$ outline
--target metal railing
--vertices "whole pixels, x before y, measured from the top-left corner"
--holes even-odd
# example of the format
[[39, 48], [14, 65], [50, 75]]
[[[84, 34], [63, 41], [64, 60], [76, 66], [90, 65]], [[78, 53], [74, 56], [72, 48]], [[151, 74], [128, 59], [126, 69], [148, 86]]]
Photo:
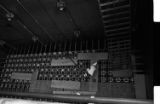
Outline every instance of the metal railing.
[[86, 96], [81, 96], [65, 95], [58, 95], [48, 94], [32, 93], [23, 93], [11, 92], [13, 93], [9, 92], [6, 92], [0, 91], [0, 95], [8, 95], [12, 96], [27, 97], [45, 98], [54, 99], [59, 100], [65, 102], [75, 102], [90, 103], [106, 104], [153, 104], [153, 101], [151, 100], [133, 99], [119, 98], [114, 98], [102, 97]]

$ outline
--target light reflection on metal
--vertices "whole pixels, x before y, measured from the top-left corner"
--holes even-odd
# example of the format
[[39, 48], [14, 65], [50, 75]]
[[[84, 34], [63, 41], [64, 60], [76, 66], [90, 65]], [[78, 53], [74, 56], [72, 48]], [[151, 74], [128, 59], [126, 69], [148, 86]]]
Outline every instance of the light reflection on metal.
[[74, 35], [77, 37], [81, 36], [80, 35], [80, 30], [74, 30]]
[[57, 3], [57, 9], [60, 11], [64, 11], [66, 6], [65, 2], [61, 0], [58, 0]]
[[119, 98], [114, 98], [104, 97], [100, 97], [94, 96], [96, 97], [86, 96], [80, 96], [64, 95], [60, 95], [46, 94], [42, 94], [38, 93], [40, 94], [32, 93], [19, 93], [15, 92], [9, 93], [11, 92], [6, 92], [0, 91], [1, 94], [6, 95], [18, 96], [27, 97], [31, 97], [44, 98], [48, 98], [55, 99], [66, 102], [78, 102], [93, 103], [109, 104], [153, 104], [153, 100], [147, 100], [139, 99], [135, 99]]
[[40, 39], [36, 36], [33, 36], [32, 39], [34, 42], [38, 41]]
[[0, 3], [0, 8], [2, 8], [6, 13], [5, 17], [6, 17], [8, 21], [12, 21], [13, 17], [14, 19], [14, 14], [7, 9], [2, 5]]
[[14, 14], [10, 12], [11, 13], [7, 13], [6, 16], [8, 21], [12, 21], [13, 17], [14, 19]]

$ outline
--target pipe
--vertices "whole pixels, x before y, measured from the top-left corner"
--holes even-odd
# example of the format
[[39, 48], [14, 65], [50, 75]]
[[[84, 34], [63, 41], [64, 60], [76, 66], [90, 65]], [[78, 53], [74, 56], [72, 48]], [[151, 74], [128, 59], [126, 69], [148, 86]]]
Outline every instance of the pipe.
[[0, 4], [0, 8], [2, 8], [5, 12], [10, 13], [10, 11], [6, 9], [3, 5]]
[[45, 32], [50, 39], [53, 40], [52, 36], [51, 36], [45, 28], [39, 23], [37, 19], [33, 16], [32, 15], [23, 5], [19, 0], [17, 0], [17, 2], [26, 12], [30, 17], [31, 15], [31, 17], [37, 25], [39, 25], [41, 29]]
[[[27, 30], [27, 32], [31, 34], [32, 36], [33, 39], [33, 36], [38, 36], [36, 35], [24, 24], [19, 20], [16, 21], [23, 27], [23, 28]], [[45, 44], [39, 39], [38, 37], [38, 41], [42, 44]]]
[[62, 34], [64, 37], [65, 35], [60, 29], [54, 19], [54, 18], [51, 17], [51, 16], [46, 9], [45, 5], [43, 5], [45, 4], [40, 1], [42, 0], [38, 0], [38, 1], [40, 5], [44, 11], [44, 13], [45, 11], [51, 21], [53, 26], [54, 25], [55, 25], [59, 31], [61, 35]]
[[71, 95], [73, 96], [69, 95], [56, 95], [50, 94], [34, 93], [23, 93], [11, 92], [13, 93], [9, 92], [6, 92], [0, 91], [0, 95], [7, 95], [14, 96], [29, 97], [45, 98], [52, 99], [56, 99], [61, 101], [70, 102], [78, 102], [93, 103], [111, 104], [153, 104], [153, 101], [151, 100], [134, 99], [119, 98], [115, 98], [101, 97], [84, 96], [80, 96], [74, 95], [76, 96]]
[[[17, 21], [23, 28], [27, 30], [28, 34], [29, 33], [33, 36], [35, 36], [35, 34], [23, 23], [18, 19], [17, 20]], [[10, 13], [12, 13], [2, 5], [0, 3], [0, 8], [2, 8], [5, 12]], [[41, 44], [45, 44], [40, 40], [38, 38], [38, 40]]]

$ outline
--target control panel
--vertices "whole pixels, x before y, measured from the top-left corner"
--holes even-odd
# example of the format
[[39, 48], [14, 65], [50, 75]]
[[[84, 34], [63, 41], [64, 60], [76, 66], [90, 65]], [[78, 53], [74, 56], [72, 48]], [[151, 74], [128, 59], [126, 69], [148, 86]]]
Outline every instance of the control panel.
[[1, 71], [0, 78], [0, 91], [21, 92], [43, 93], [58, 94], [74, 94], [91, 95], [95, 95], [98, 89], [98, 70], [94, 72], [97, 73], [92, 76], [87, 73], [87, 68], [91, 68], [89, 67], [94, 63], [104, 59], [107, 60], [108, 56], [109, 55], [105, 52], [93, 52], [83, 53], [71, 52], [67, 53], [59, 52], [56, 52], [52, 53], [37, 54], [19, 55], [11, 55], [6, 59], [6, 63]]
[[[57, 45], [52, 46], [53, 44], [49, 46], [33, 45], [33, 47], [29, 47], [27, 51], [25, 47], [19, 51], [15, 51], [8, 54], [6, 58], [3, 59], [3, 62], [1, 62], [0, 75], [0, 96], [4, 96], [4, 94], [10, 95], [14, 97], [16, 93], [19, 98], [20, 95], [27, 94], [25, 96], [33, 98], [42, 94], [47, 94], [47, 96], [58, 95], [92, 96], [113, 97], [131, 98], [135, 98], [135, 87], [134, 76], [131, 68], [127, 68], [117, 69], [120, 67], [112, 68], [111, 64], [112, 61], [109, 59], [110, 55], [106, 50], [106, 46], [104, 42], [98, 41], [99, 44], [94, 47], [94, 41], [89, 47], [89, 44], [85, 45], [86, 44], [80, 44], [80, 46], [64, 45], [64, 47], [56, 48], [59, 46]], [[88, 70], [92, 69], [93, 64], [96, 69], [92, 75]]]

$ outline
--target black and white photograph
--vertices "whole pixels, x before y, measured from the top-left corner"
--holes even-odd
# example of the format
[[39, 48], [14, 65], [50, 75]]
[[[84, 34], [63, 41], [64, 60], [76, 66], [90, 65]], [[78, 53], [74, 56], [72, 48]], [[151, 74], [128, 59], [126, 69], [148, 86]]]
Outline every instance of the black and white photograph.
[[158, 61], [159, 51], [159, 44], [158, 32], [160, 29], [160, 0], [0, 0], [0, 104], [160, 104], [160, 81], [158, 80], [160, 75], [160, 69]]

